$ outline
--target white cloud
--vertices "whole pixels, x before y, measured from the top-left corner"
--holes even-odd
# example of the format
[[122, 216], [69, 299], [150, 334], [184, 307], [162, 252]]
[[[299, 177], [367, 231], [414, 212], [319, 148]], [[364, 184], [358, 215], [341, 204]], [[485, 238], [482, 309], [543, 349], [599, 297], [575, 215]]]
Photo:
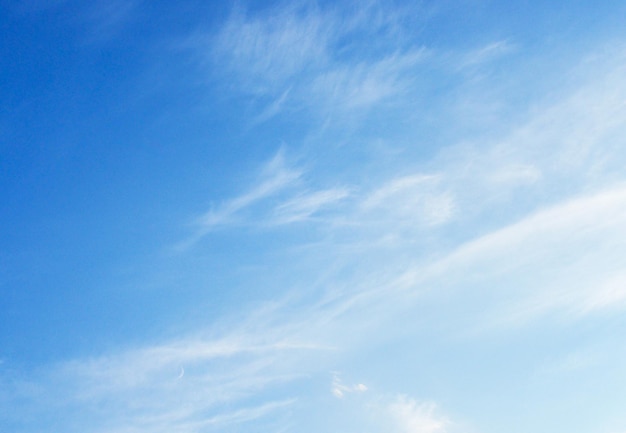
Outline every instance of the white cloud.
[[458, 67], [461, 69], [478, 66], [495, 60], [513, 51], [516, 47], [508, 41], [503, 40], [490, 43], [484, 46], [466, 53], [462, 54], [461, 58], [458, 62]]
[[273, 220], [277, 224], [283, 224], [306, 220], [325, 208], [335, 205], [350, 195], [346, 188], [335, 188], [324, 190], [316, 191], [299, 195], [277, 206], [274, 210], [275, 215]]
[[228, 201], [217, 209], [208, 212], [200, 218], [200, 222], [204, 229], [209, 228], [229, 222], [231, 218], [238, 212], [258, 202], [263, 199], [273, 195], [297, 182], [301, 175], [301, 172], [286, 167], [283, 152], [278, 152], [270, 162], [263, 168], [261, 177], [258, 182], [258, 185], [245, 193], [235, 198]]
[[238, 73], [250, 90], [261, 93], [270, 92], [280, 89], [292, 76], [325, 61], [328, 39], [332, 35], [330, 17], [322, 15], [316, 8], [288, 7], [282, 10], [274, 10], [266, 15], [251, 17], [247, 17], [244, 12], [237, 10], [221, 31], [215, 42], [214, 49], [220, 63], [225, 59], [228, 65]]
[[[560, 311], [573, 318], [600, 311], [625, 306], [626, 292], [623, 288], [626, 245], [621, 239], [626, 239], [626, 188], [620, 187], [578, 198], [538, 212], [508, 226], [466, 243], [444, 258], [427, 267], [407, 272], [404, 285], [441, 285], [440, 281], [445, 281], [444, 287], [465, 291], [471, 286], [471, 297], [481, 299], [483, 316], [495, 315], [498, 326], [507, 323], [523, 323], [530, 319], [550, 313]], [[458, 292], [460, 302], [467, 298]]]
[[[326, 349], [298, 338], [297, 331], [302, 324], [298, 319], [267, 327], [263, 322], [267, 320], [252, 314], [250, 321], [215, 338], [199, 336], [176, 339], [168, 343], [127, 350], [92, 359], [79, 359], [61, 364], [39, 376], [36, 383], [15, 381], [9, 384], [13, 395], [19, 395], [24, 406], [38, 408], [45, 417], [49, 410], [62, 414], [78, 426], [85, 422], [83, 431], [160, 433], [169, 431], [194, 432], [204, 428], [227, 429], [234, 424], [256, 420], [269, 415], [288, 411], [296, 401], [288, 390], [280, 392], [281, 387], [301, 378], [310, 368], [307, 358]], [[185, 376], [180, 378], [181, 366], [185, 367]], [[74, 407], [82, 408], [78, 413], [71, 413]], [[36, 392], [28, 391], [36, 385]], [[276, 398], [276, 388], [281, 396]]]
[[493, 182], [496, 187], [508, 188], [511, 186], [528, 184], [531, 185], [541, 180], [542, 175], [539, 169], [533, 165], [527, 164], [511, 164], [496, 168], [487, 175], [489, 182]]
[[[288, 106], [291, 111], [312, 113], [315, 122], [341, 124], [343, 119], [374, 108], [381, 103], [395, 105], [409, 98], [417, 67], [426, 57], [426, 50], [420, 47], [415, 48], [405, 43], [407, 29], [403, 17], [412, 15], [409, 10], [390, 9], [384, 2], [371, 1], [366, 3], [330, 6], [303, 4], [278, 8], [253, 16], [237, 8], [216, 38], [210, 38], [216, 69], [226, 70], [229, 83], [236, 76], [237, 90], [254, 98], [269, 98], [273, 101], [253, 117], [252, 126], [278, 115]], [[368, 55], [355, 58], [354, 52], [367, 51]], [[201, 43], [200, 51], [204, 53], [207, 48]], [[381, 46], [373, 51], [373, 42]]]
[[[381, 282], [377, 290], [357, 275], [339, 284], [329, 281], [331, 287], [352, 287], [347, 292], [360, 295], [359, 302], [379, 302], [382, 292], [423, 292], [425, 287], [456, 287], [462, 293], [469, 281], [481, 283], [474, 286], [476, 299], [484, 299], [491, 309], [483, 309], [485, 315], [494, 314], [506, 304], [501, 316], [522, 322], [555, 311], [566, 311], [571, 317], [606, 310], [622, 303], [620, 256], [624, 250], [614, 234], [623, 231], [621, 188], [604, 187], [614, 185], [618, 162], [625, 158], [617, 145], [626, 115], [622, 97], [626, 94], [622, 76], [623, 64], [598, 65], [602, 72], [582, 82], [571, 94], [534, 111], [525, 123], [512, 126], [504, 138], [449, 147], [428, 163], [413, 171], [403, 167], [403, 174], [388, 177], [366, 189], [355, 185], [340, 188], [318, 189], [306, 185], [301, 172], [289, 168], [281, 161], [259, 186], [206, 214], [204, 223], [210, 227], [245, 217], [243, 210], [257, 204], [264, 209], [253, 216], [257, 224], [274, 226], [297, 221], [314, 223], [322, 219], [333, 236], [320, 241], [319, 252], [347, 263], [371, 255]], [[402, 304], [401, 298], [391, 296], [383, 305]], [[475, 236], [455, 237], [459, 227]], [[609, 87], [595, 76], [607, 78], [615, 94], [609, 95]], [[414, 260], [408, 260], [403, 248], [412, 249]], [[383, 238], [393, 240], [379, 253]], [[282, 192], [269, 203], [262, 202], [277, 192]], [[350, 309], [353, 298], [340, 307]], [[432, 257], [442, 257], [438, 262], [428, 264]], [[589, 275], [579, 269], [594, 269]], [[299, 187], [286, 189], [297, 181]]]
[[277, 115], [282, 111], [288, 100], [291, 90], [291, 88], [287, 88], [279, 97], [276, 98], [268, 105], [257, 115], [254, 118], [251, 123], [251, 126], [257, 125], [267, 121]]
[[185, 250], [192, 246], [214, 229], [246, 220], [241, 216], [243, 212], [266, 199], [297, 185], [303, 172], [287, 166], [282, 149], [263, 167], [254, 187], [234, 198], [228, 200], [196, 219], [196, 224], [199, 228], [194, 235], [177, 246], [178, 250]]
[[316, 101], [319, 106], [336, 115], [340, 115], [357, 109], [370, 108], [392, 97], [401, 95], [404, 100], [414, 78], [414, 69], [425, 58], [425, 51], [420, 48], [414, 51], [402, 54], [396, 54], [382, 59], [364, 63], [348, 64], [340, 64], [316, 76], [309, 91], [304, 97], [308, 100]]
[[353, 393], [362, 393], [368, 390], [367, 386], [361, 383], [353, 385], [345, 385], [341, 379], [338, 373], [334, 373], [332, 382], [331, 391], [333, 395], [337, 398], [343, 398], [346, 394]]
[[251, 421], [267, 415], [277, 410], [285, 408], [295, 403], [296, 399], [290, 399], [288, 400], [276, 401], [267, 403], [254, 407], [249, 407], [229, 413], [223, 413], [201, 421], [199, 421], [182, 426], [183, 429], [188, 429], [191, 431], [197, 431], [202, 428], [208, 426], [226, 426]]
[[367, 213], [381, 214], [385, 221], [394, 221], [395, 225], [407, 220], [414, 225], [420, 223], [430, 226], [446, 223], [454, 214], [454, 200], [448, 192], [442, 191], [439, 185], [440, 176], [418, 174], [393, 178], [380, 187], [371, 192], [361, 203], [361, 208]]
[[392, 422], [393, 427], [391, 431], [396, 431], [399, 433], [445, 433], [450, 422], [443, 416], [437, 414], [436, 405], [429, 402], [419, 402], [404, 395], [400, 395], [386, 406], [386, 410]]

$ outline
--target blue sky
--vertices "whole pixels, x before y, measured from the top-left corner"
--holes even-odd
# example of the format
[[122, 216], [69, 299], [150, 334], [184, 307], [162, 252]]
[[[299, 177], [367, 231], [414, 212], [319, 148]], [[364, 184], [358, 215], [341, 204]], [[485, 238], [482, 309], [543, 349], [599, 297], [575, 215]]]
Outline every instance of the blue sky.
[[199, 432], [484, 433], [515, 432], [626, 433], [626, 174], [626, 57], [625, 4], [605, 1], [338, 1], [264, 2], [6, 0], [0, 8], [0, 430], [20, 433], [51, 432], [124, 433]]

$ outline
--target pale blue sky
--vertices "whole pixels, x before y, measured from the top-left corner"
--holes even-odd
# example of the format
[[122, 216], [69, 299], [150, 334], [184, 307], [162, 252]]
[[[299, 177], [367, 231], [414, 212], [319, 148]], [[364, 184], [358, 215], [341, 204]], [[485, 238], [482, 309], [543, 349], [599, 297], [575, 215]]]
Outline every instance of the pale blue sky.
[[0, 3], [0, 430], [9, 432], [154, 433], [250, 432], [425, 433], [626, 433], [626, 422], [626, 120], [626, 3], [603, 1], [338, 1], [265, 2], [9, 0]]

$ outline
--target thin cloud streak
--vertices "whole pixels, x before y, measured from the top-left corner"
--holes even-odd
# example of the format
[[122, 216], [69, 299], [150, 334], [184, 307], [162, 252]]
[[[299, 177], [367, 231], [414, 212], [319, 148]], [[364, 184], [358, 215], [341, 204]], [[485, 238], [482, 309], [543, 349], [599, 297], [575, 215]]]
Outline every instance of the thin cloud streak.
[[280, 150], [262, 169], [256, 186], [238, 196], [207, 212], [196, 220], [195, 225], [199, 227], [194, 235], [180, 243], [174, 248], [178, 251], [185, 251], [192, 247], [214, 229], [234, 224], [242, 221], [240, 214], [264, 199], [275, 195], [297, 184], [302, 176], [302, 171], [286, 167], [284, 153]]
[[350, 196], [349, 190], [342, 188], [331, 189], [316, 191], [309, 193], [305, 193], [278, 205], [274, 210], [273, 224], [284, 224], [309, 220], [311, 218], [320, 211], [337, 204]]
[[208, 212], [203, 216], [199, 220], [204, 230], [230, 222], [232, 217], [238, 212], [258, 202], [263, 199], [273, 195], [294, 184], [301, 176], [300, 172], [285, 167], [284, 157], [281, 151], [263, 168], [261, 179], [259, 185], [247, 192], [227, 202], [216, 210]]
[[[271, 399], [272, 390], [301, 379], [309, 367], [303, 367], [312, 353], [329, 350], [306, 342], [298, 342], [293, 328], [304, 325], [299, 323], [268, 328], [255, 321], [256, 330], [234, 329], [218, 340], [203, 338], [175, 340], [170, 343], [128, 351], [94, 359], [76, 360], [59, 365], [39, 378], [37, 383], [19, 382], [8, 383], [13, 393], [36, 386], [39, 392], [21, 395], [22, 402], [35, 408], [47, 407], [63, 414], [77, 405], [82, 408], [80, 418], [91, 419], [90, 425], [110, 426], [90, 431], [133, 431], [154, 433], [168, 431], [194, 431], [211, 426], [222, 429], [230, 425], [252, 421], [278, 411], [285, 411], [297, 401], [287, 394], [284, 399]], [[179, 375], [180, 365], [186, 365], [184, 378]]]
[[[496, 331], [526, 325], [537, 319], [549, 317], [572, 321], [583, 320], [591, 314], [609, 314], [623, 310], [626, 305], [626, 290], [623, 289], [626, 243], [621, 241], [626, 235], [626, 191], [624, 187], [573, 200], [539, 212], [520, 221], [461, 245], [451, 253], [430, 264], [410, 265], [390, 283], [385, 293], [377, 302], [387, 304], [388, 311], [400, 311], [393, 305], [404, 305], [401, 309], [422, 311], [435, 302], [440, 311], [455, 311], [457, 305], [481, 303], [481, 308], [476, 311], [468, 309], [464, 315], [455, 314], [455, 320], [448, 323], [463, 333], [467, 330], [480, 333]], [[540, 265], [549, 267], [538, 272]]]
[[461, 70], [468, 68], [480, 66], [492, 61], [494, 61], [514, 51], [516, 47], [508, 41], [504, 40], [500, 41], [492, 42], [478, 49], [463, 54], [458, 62], [458, 68]]

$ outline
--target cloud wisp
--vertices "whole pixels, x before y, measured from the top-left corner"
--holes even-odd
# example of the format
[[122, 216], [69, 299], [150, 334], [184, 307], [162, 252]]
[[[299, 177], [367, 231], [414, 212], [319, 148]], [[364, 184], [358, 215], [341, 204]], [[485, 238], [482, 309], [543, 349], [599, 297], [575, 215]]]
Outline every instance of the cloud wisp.
[[302, 175], [301, 171], [288, 167], [285, 163], [284, 153], [280, 150], [262, 169], [255, 186], [242, 194], [210, 210], [196, 220], [197, 231], [194, 235], [177, 246], [177, 250], [185, 250], [194, 245], [211, 231], [220, 227], [235, 224], [242, 221], [241, 214], [265, 199], [271, 197], [297, 185]]
[[[238, 90], [249, 94], [255, 99], [272, 101], [256, 115], [253, 124], [262, 123], [286, 111], [309, 112], [326, 124], [332, 118], [334, 123], [340, 123], [358, 111], [368, 111], [381, 103], [394, 104], [394, 99], [404, 99], [411, 88], [415, 68], [427, 56], [423, 48], [408, 48], [408, 44], [399, 42], [403, 39], [402, 19], [404, 15], [395, 9], [385, 8], [381, 2], [371, 2], [367, 5], [359, 4], [357, 15], [347, 6], [323, 7], [300, 4], [253, 16], [240, 9], [236, 10], [215, 38], [210, 39], [214, 62], [225, 66], [237, 76]], [[364, 34], [382, 46], [373, 51], [370, 43], [365, 47], [358, 44]], [[355, 55], [366, 49], [368, 53], [381, 52], [370, 58]], [[381, 48], [384, 44], [394, 47], [391, 51]]]
[[[286, 385], [302, 378], [309, 368], [302, 368], [302, 361], [316, 352], [329, 350], [299, 339], [293, 331], [302, 324], [295, 323], [268, 328], [261, 325], [264, 319], [229, 330], [228, 334], [213, 338], [206, 336], [188, 337], [161, 344], [119, 352], [97, 358], [76, 360], [59, 364], [39, 377], [36, 382], [14, 379], [6, 382], [9, 390], [20, 396], [23, 405], [33, 408], [43, 422], [53, 415], [46, 410], [69, 416], [76, 406], [81, 408], [80, 416], [73, 415], [74, 422], [81, 424], [83, 420], [98, 428], [89, 430], [103, 432], [123, 431], [154, 432], [177, 431], [193, 432], [204, 428], [229, 429], [239, 424], [257, 420], [275, 412], [285, 412], [297, 402], [296, 398], [289, 389], [282, 390]], [[254, 331], [246, 329], [249, 324], [257, 327]], [[184, 367], [184, 376], [178, 372]]]

